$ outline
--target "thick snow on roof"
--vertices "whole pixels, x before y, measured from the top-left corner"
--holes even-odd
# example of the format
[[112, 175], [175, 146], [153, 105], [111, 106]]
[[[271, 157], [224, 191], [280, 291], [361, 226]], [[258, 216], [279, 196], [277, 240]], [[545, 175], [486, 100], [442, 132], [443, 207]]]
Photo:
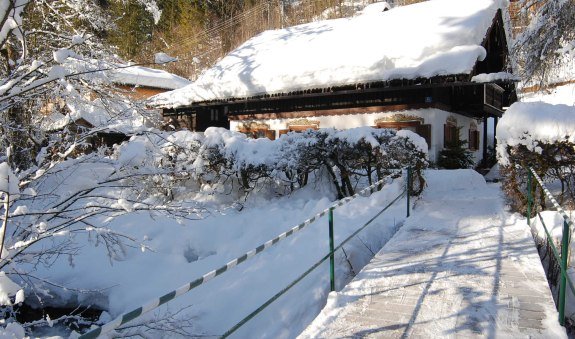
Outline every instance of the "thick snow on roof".
[[190, 81], [174, 74], [164, 71], [140, 66], [118, 65], [119, 68], [109, 71], [109, 76], [112, 81], [121, 84], [137, 86], [144, 86], [174, 90], [189, 85]]
[[511, 81], [516, 82], [521, 81], [519, 77], [513, 74], [506, 72], [498, 72], [496, 73], [484, 73], [478, 74], [472, 77], [471, 81], [473, 82], [482, 83], [488, 83], [498, 81]]
[[69, 99], [65, 103], [69, 113], [65, 115], [57, 112], [43, 117], [40, 123], [40, 128], [46, 131], [51, 131], [63, 128], [67, 125], [83, 119], [94, 127], [104, 130], [113, 131], [129, 134], [137, 133], [137, 132], [148, 129], [148, 125], [152, 123], [147, 120], [151, 119], [154, 112], [149, 111], [150, 117], [145, 117], [124, 103], [118, 102], [113, 103], [109, 102], [104, 102], [99, 99], [88, 101]]
[[181, 89], [153, 97], [153, 104], [163, 107], [176, 107], [216, 99], [249, 97], [260, 94], [283, 93], [298, 90], [403, 78], [408, 79], [441, 75], [470, 73], [477, 61], [485, 59], [486, 53], [481, 44], [499, 8], [504, 5], [505, 0], [435, 0], [392, 9], [384, 12], [365, 9], [364, 14], [351, 18], [321, 21], [278, 30], [266, 31], [251, 39], [229, 54], [208, 70], [194, 83]]

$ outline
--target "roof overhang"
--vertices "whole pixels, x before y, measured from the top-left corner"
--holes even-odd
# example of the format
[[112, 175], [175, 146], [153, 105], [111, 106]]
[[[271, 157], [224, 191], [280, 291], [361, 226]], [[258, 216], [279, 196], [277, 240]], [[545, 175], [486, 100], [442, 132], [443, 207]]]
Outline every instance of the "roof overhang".
[[179, 108], [163, 110], [163, 116], [175, 116], [206, 113], [216, 110], [227, 115], [230, 120], [240, 120], [249, 117], [269, 118], [287, 116], [316, 114], [324, 115], [356, 114], [369, 112], [435, 107], [476, 118], [486, 116], [502, 116], [505, 89], [495, 83], [477, 83], [469, 81], [469, 75], [446, 76], [426, 79], [385, 81], [329, 88], [317, 89], [270, 95], [266, 94], [247, 98], [232, 98], [224, 100], [201, 102]]

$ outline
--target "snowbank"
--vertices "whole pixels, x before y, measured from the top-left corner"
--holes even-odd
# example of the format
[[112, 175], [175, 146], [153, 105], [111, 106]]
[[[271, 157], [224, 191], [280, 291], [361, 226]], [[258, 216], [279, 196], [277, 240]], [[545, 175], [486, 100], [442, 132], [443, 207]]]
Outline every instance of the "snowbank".
[[521, 101], [526, 102], [542, 102], [550, 104], [563, 104], [573, 106], [575, 106], [575, 83], [572, 83], [560, 86], [559, 86], [545, 90], [531, 93], [525, 93], [521, 95]]
[[[211, 216], [202, 220], [182, 222], [143, 212], [133, 212], [108, 223], [109, 228], [142, 242], [146, 247], [126, 247], [122, 259], [111, 263], [106, 256], [106, 246], [95, 246], [95, 234], [75, 236], [81, 245], [77, 254], [69, 259], [63, 258], [49, 267], [39, 266], [35, 275], [69, 287], [66, 291], [45, 285], [46, 294], [41, 297], [44, 305], [68, 305], [79, 304], [108, 309], [113, 317], [137, 307], [218, 267], [265, 242], [331, 205], [333, 197], [328, 181], [301, 190], [288, 197], [262, 201], [239, 212], [231, 208], [219, 211], [212, 210]], [[145, 322], [165, 314], [183, 309], [176, 317], [182, 323], [191, 320], [190, 336], [221, 335], [306, 270], [314, 263], [329, 252], [326, 216], [290, 238], [281, 242], [242, 265], [230, 270], [206, 284], [171, 302], [157, 312], [141, 319]], [[325, 262], [308, 277], [237, 332], [238, 337], [295, 337], [317, 314], [326, 300], [329, 288], [329, 268]], [[405, 203], [403, 199], [380, 217], [345, 248], [347, 255], [356, 272], [368, 262], [374, 252], [391, 237], [405, 216]], [[403, 190], [403, 182], [398, 180], [368, 198], [361, 197], [335, 211], [336, 244], [340, 243]], [[341, 251], [336, 254], [336, 283], [339, 289], [350, 279], [350, 270], [348, 262]], [[151, 337], [160, 337], [163, 333], [154, 333]], [[204, 197], [204, 202], [210, 206], [208, 197]], [[215, 199], [225, 198], [223, 194]]]
[[540, 102], [523, 103], [517, 102], [508, 109], [499, 122], [497, 126], [497, 148], [500, 164], [505, 165], [509, 165], [509, 160], [507, 157], [507, 146], [525, 145], [529, 150], [538, 151], [537, 142], [552, 143], [559, 141], [567, 141], [575, 144], [575, 107], [564, 105], [553, 105]]
[[391, 9], [391, 7], [388, 2], [383, 1], [368, 5], [360, 12], [360, 14], [365, 15], [374, 14], [378, 14], [380, 13]]
[[[481, 43], [497, 11], [504, 4], [504, 0], [437, 0], [396, 8], [383, 12], [367, 10], [366, 14], [351, 18], [321, 21], [278, 30], [266, 31], [249, 40], [221, 60], [192, 84], [179, 90], [161, 94], [153, 98], [153, 104], [162, 107], [176, 107], [197, 102], [217, 99], [249, 97], [260, 94], [285, 93], [297, 90], [329, 87], [367, 82], [470, 73], [477, 61], [485, 59], [486, 53]], [[370, 32], [381, 32], [375, 40], [371, 38]]]

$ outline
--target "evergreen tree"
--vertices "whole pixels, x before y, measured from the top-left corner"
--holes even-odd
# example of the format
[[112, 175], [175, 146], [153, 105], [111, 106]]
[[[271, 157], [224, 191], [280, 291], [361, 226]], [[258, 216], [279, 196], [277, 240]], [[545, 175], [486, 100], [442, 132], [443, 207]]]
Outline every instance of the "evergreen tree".
[[135, 0], [129, 0], [127, 1], [118, 1], [112, 2], [109, 10], [112, 17], [114, 18], [115, 28], [110, 35], [108, 41], [117, 47], [121, 56], [127, 59], [135, 59], [141, 52], [146, 43], [151, 42], [152, 34], [154, 27], [154, 20], [152, 14], [148, 12], [142, 4]]
[[474, 165], [473, 156], [472, 152], [467, 148], [468, 141], [459, 139], [459, 133], [462, 127], [457, 128], [456, 138], [453, 142], [449, 143], [446, 148], [441, 151], [439, 155], [438, 166], [447, 169], [454, 169], [469, 168]]

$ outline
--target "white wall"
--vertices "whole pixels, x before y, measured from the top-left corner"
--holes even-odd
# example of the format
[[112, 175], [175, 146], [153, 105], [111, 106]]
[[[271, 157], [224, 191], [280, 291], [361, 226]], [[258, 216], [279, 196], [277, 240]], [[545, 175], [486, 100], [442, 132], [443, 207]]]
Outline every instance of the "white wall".
[[[424, 109], [376, 113], [368, 113], [348, 115], [310, 117], [305, 119], [319, 121], [319, 128], [327, 128], [346, 129], [365, 126], [375, 126], [375, 120], [397, 114], [402, 114], [416, 116], [424, 119], [423, 124], [431, 124], [431, 143], [429, 151], [429, 157], [432, 162], [436, 162], [439, 153], [443, 148], [444, 125], [448, 117], [452, 116], [457, 119], [457, 126], [462, 126], [460, 133], [460, 137], [463, 141], [468, 139], [470, 123], [474, 120], [480, 133], [480, 146], [478, 151], [474, 152], [474, 156], [476, 163], [480, 161], [482, 157], [483, 137], [483, 127], [482, 122], [457, 114], [433, 108], [427, 108]], [[251, 120], [269, 125], [270, 129], [278, 131], [279, 130], [287, 129], [287, 123], [296, 119], [267, 119], [265, 120]], [[230, 121], [230, 129], [234, 131], [238, 131], [238, 127], [243, 121]], [[276, 137], [278, 136], [276, 131]]]

